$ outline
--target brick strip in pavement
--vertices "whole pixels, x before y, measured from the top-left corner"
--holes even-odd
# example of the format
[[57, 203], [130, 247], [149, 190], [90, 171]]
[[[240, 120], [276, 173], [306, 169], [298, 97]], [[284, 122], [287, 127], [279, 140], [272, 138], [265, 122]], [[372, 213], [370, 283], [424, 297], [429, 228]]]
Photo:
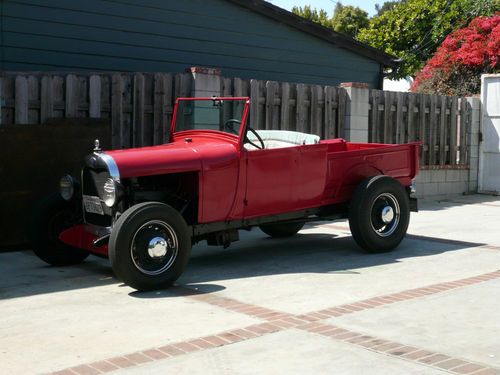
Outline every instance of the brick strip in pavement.
[[398, 358], [419, 364], [445, 370], [457, 374], [500, 375], [500, 369], [487, 366], [417, 347], [387, 340], [364, 334], [329, 324], [317, 322], [302, 322], [298, 324], [294, 323], [286, 327], [267, 322], [228, 331], [217, 334], [184, 341], [146, 350], [106, 359], [96, 362], [80, 365], [52, 373], [52, 375], [89, 375], [106, 373], [122, 368], [136, 367], [142, 364], [185, 355], [194, 352], [225, 346], [259, 337], [290, 328], [300, 329], [307, 332], [350, 344], [378, 353]]
[[390, 341], [367, 335], [333, 325], [316, 322], [311, 322], [306, 325], [297, 327], [306, 331], [336, 340], [339, 340], [368, 350], [398, 358], [412, 362], [440, 369], [444, 369], [454, 374], [500, 375], [500, 369], [495, 368], [475, 363], [462, 359], [451, 357], [444, 354], [396, 342]]
[[185, 355], [191, 353], [228, 345], [247, 340], [249, 340], [286, 329], [307, 322], [296, 320], [298, 323], [290, 323], [283, 327], [269, 322], [262, 323], [222, 332], [212, 335], [187, 340], [145, 350], [105, 359], [87, 364], [83, 364], [51, 373], [53, 375], [75, 375], [100, 374], [110, 372], [122, 368], [136, 367], [142, 364]]
[[189, 287], [178, 286], [173, 289], [181, 295], [202, 302], [223, 308], [230, 311], [244, 314], [253, 317], [273, 322], [274, 321], [292, 322], [294, 324], [300, 323], [297, 319], [309, 322], [318, 321], [349, 314], [356, 312], [379, 307], [395, 303], [444, 292], [461, 287], [469, 286], [488, 281], [500, 278], [500, 270], [472, 277], [446, 282], [439, 283], [403, 291], [386, 295], [378, 296], [346, 304], [331, 307], [299, 315], [282, 312], [238, 301], [234, 299], [211, 294], [207, 294]]
[[425, 349], [390, 341], [321, 322], [323, 320], [364, 310], [438, 293], [495, 279], [500, 278], [500, 270], [472, 277], [423, 287], [333, 307], [301, 315], [296, 315], [238, 301], [231, 298], [204, 293], [189, 287], [177, 286], [170, 289], [178, 295], [189, 298], [266, 321], [266, 322], [202, 337], [192, 339], [102, 360], [96, 362], [80, 365], [52, 373], [60, 375], [89, 375], [105, 373], [122, 368], [132, 367], [147, 363], [232, 344], [292, 328], [298, 329], [355, 345], [374, 352], [441, 369], [458, 374], [491, 375], [500, 375], [500, 369], [486, 366]]
[[500, 270], [468, 278], [447, 282], [439, 283], [395, 293], [371, 298], [347, 304], [332, 307], [300, 315], [297, 316], [298, 318], [310, 321], [317, 321], [349, 314], [360, 311], [379, 307], [395, 303], [426, 296], [445, 292], [450, 290], [500, 278]]

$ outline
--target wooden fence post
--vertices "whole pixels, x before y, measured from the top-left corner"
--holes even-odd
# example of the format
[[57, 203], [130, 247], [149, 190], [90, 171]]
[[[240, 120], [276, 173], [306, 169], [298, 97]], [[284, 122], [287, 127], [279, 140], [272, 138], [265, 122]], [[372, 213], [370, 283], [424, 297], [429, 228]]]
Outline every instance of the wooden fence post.
[[440, 100], [440, 109], [439, 134], [439, 139], [438, 143], [439, 151], [439, 164], [444, 166], [446, 159], [446, 148], [447, 144], [446, 137], [446, 97], [441, 95]]
[[122, 131], [123, 115], [123, 90], [122, 79], [121, 74], [113, 74], [112, 77], [111, 104], [111, 114], [112, 136], [112, 148], [114, 149], [123, 148], [124, 142], [123, 136], [128, 136]]
[[275, 98], [278, 92], [278, 86], [277, 82], [271, 81], [267, 81], [265, 85], [266, 89], [265, 102], [266, 115], [265, 116], [265, 129], [272, 130], [278, 130], [280, 126], [279, 121], [279, 114], [276, 108], [275, 103]]
[[147, 142], [146, 139], [146, 132], [144, 120], [144, 86], [145, 84], [144, 79], [144, 75], [140, 73], [135, 73], [133, 79], [133, 118], [132, 123], [133, 135], [133, 139], [132, 143], [133, 147], [138, 147], [145, 146]]
[[101, 118], [101, 77], [98, 75], [91, 75], [89, 81], [89, 118]]
[[78, 105], [79, 98], [78, 95], [78, 79], [76, 75], [72, 74], [68, 74], [66, 77], [65, 103], [65, 117], [70, 118], [77, 117]]
[[26, 76], [17, 76], [15, 80], [15, 124], [28, 124], [28, 84]]
[[383, 143], [392, 143], [392, 132], [393, 128], [392, 113], [392, 101], [393, 93], [385, 90], [384, 95], [384, 120]]
[[437, 123], [437, 101], [438, 97], [435, 95], [430, 95], [430, 118], [429, 141], [429, 165], [435, 165], [436, 159], [435, 147], [436, 145]]
[[290, 84], [285, 82], [281, 84], [281, 123], [280, 128], [283, 129], [289, 129], [290, 119]]
[[307, 85], [303, 84], [297, 84], [297, 91], [296, 114], [297, 118], [296, 122], [297, 126], [296, 130], [300, 132], [308, 132], [307, 119], [307, 109], [306, 105], [307, 97]]
[[337, 131], [337, 137], [345, 138], [345, 122], [347, 103], [347, 93], [345, 89], [346, 88], [340, 87], [338, 89], [338, 103], [337, 116], [338, 120]]
[[[419, 94], [419, 140], [423, 143], [423, 147], [421, 155], [420, 164], [424, 165], [427, 159], [426, 157], [429, 153], [429, 144], [426, 137], [426, 124], [427, 126], [426, 117], [426, 106], [427, 96], [424, 94]], [[425, 149], [425, 145], [427, 145], [427, 152]]]
[[[323, 90], [324, 90], [324, 139], [331, 139], [337, 137], [337, 130], [338, 122], [335, 115], [338, 110], [338, 101], [337, 88], [330, 86], [325, 86]], [[335, 110], [335, 106], [337, 106]]]
[[405, 128], [403, 122], [403, 110], [404, 104], [405, 94], [399, 91], [396, 95], [396, 120], [395, 139], [395, 143], [402, 143], [405, 137], [404, 135], [405, 131]]
[[468, 129], [469, 123], [469, 104], [466, 98], [461, 98], [460, 101], [460, 140], [459, 159], [461, 164], [467, 164], [467, 141], [466, 137]]
[[53, 93], [52, 77], [48, 75], [44, 75], [41, 79], [41, 90], [40, 99], [41, 103], [40, 112], [40, 122], [45, 123], [48, 119], [53, 117], [54, 99]]
[[[233, 83], [233, 95], [236, 97], [242, 97], [249, 96], [249, 94], [247, 91], [248, 86], [248, 82], [243, 80], [239, 78], [234, 78]], [[236, 108], [236, 110], [241, 111], [241, 113], [243, 113], [244, 105], [241, 103], [237, 103]]]
[[382, 141], [381, 137], [382, 133], [381, 128], [384, 125], [379, 122], [380, 116], [379, 105], [381, 105], [383, 91], [379, 90], [370, 90], [371, 108], [371, 125], [369, 128], [370, 132], [369, 141], [379, 143]]
[[325, 137], [325, 125], [323, 121], [324, 117], [322, 116], [325, 106], [323, 90], [323, 86], [313, 85], [311, 88], [311, 99], [310, 103], [311, 109], [310, 108], [311, 128], [311, 133], [315, 134], [323, 138]]
[[169, 121], [169, 110], [171, 113], [173, 100], [172, 93], [172, 76], [168, 74], [155, 73], [154, 78], [154, 88], [153, 111], [153, 144], [160, 144], [167, 142], [170, 134]]
[[257, 129], [259, 128], [260, 119], [259, 118], [259, 95], [260, 91], [259, 88], [260, 82], [257, 80], [250, 80], [250, 95], [251, 99], [250, 118], [251, 123], [250, 124], [252, 128]]
[[416, 94], [410, 93], [408, 96], [407, 119], [407, 138], [404, 139], [405, 142], [410, 141], [415, 141], [417, 138], [417, 128], [415, 118]]
[[450, 165], [457, 165], [457, 150], [458, 152], [457, 141], [458, 107], [458, 97], [451, 97], [450, 120]]

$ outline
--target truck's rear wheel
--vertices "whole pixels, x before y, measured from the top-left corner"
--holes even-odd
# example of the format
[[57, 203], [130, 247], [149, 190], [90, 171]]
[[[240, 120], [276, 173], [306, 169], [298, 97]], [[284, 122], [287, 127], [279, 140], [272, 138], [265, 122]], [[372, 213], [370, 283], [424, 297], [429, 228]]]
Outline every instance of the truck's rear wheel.
[[41, 259], [50, 265], [59, 266], [63, 266], [79, 264], [89, 256], [89, 252], [68, 245], [59, 240], [59, 235], [65, 230], [81, 222], [81, 213], [77, 203], [73, 201], [69, 202], [64, 200], [59, 193], [54, 193], [44, 198], [35, 206], [31, 220], [30, 237], [32, 248], [35, 254]]
[[109, 255], [112, 267], [117, 277], [130, 286], [138, 290], [151, 290], [163, 288], [172, 285], [183, 272], [189, 260], [191, 249], [191, 239], [186, 222], [177, 210], [165, 204], [157, 202], [147, 202], [133, 206], [123, 213], [116, 222], [111, 233], [109, 244]]
[[304, 225], [301, 221], [297, 223], [286, 223], [270, 224], [260, 225], [259, 228], [266, 234], [274, 238], [280, 238], [289, 237], [294, 235], [301, 230]]
[[376, 253], [391, 251], [398, 246], [406, 234], [409, 222], [410, 213], [409, 198], [403, 186], [393, 178], [382, 175], [365, 179], [356, 189], [351, 199], [349, 210], [349, 225], [353, 237], [359, 246], [369, 252]]

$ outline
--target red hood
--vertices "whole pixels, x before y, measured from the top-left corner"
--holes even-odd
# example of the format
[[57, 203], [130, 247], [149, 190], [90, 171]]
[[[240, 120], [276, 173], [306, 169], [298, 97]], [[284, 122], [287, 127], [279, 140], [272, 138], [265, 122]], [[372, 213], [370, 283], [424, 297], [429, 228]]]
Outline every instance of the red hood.
[[202, 160], [209, 160], [216, 156], [219, 161], [222, 159], [233, 159], [236, 155], [236, 145], [230, 142], [209, 138], [193, 138], [191, 142], [188, 142], [183, 139], [167, 144], [156, 146], [127, 149], [121, 150], [108, 151], [105, 153], [112, 157], [117, 165], [121, 178], [127, 178], [132, 177], [191, 171], [198, 171], [202, 169]]

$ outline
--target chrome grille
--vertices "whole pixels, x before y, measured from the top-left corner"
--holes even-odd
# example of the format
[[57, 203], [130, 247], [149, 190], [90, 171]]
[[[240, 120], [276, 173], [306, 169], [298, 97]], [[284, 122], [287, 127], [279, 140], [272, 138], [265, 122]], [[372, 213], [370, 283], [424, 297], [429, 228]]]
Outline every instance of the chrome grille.
[[[96, 196], [102, 199], [103, 195], [103, 188], [105, 181], [111, 176], [106, 169], [92, 169], [88, 167], [84, 167], [82, 171], [82, 193], [85, 195]], [[112, 209], [103, 204], [102, 204], [104, 215], [95, 214], [84, 211], [84, 218], [85, 222], [95, 225], [107, 227], [111, 226], [112, 220]]]

